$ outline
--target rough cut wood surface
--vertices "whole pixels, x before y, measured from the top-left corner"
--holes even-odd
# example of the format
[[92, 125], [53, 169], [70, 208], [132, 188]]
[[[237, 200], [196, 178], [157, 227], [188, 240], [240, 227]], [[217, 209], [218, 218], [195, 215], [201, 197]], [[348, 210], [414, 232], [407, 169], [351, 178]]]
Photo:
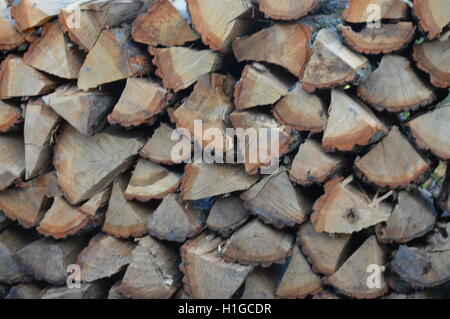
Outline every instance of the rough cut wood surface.
[[430, 75], [431, 78], [431, 82], [434, 86], [443, 88], [450, 87], [450, 69], [449, 65], [450, 59], [450, 39], [444, 40], [436, 40], [429, 42], [425, 42], [415, 46], [413, 55], [418, 67]]
[[402, 19], [407, 18], [408, 14], [408, 7], [406, 3], [402, 1], [398, 0], [349, 0], [349, 6], [343, 13], [343, 19], [348, 22], [355, 23], [365, 23], [372, 20], [370, 18], [373, 11], [371, 11], [369, 6], [377, 5], [380, 9], [380, 19]]
[[300, 18], [306, 15], [316, 7], [320, 2], [319, 0], [308, 0], [304, 1], [288, 0], [259, 0], [259, 7], [262, 12], [267, 16], [274, 19], [279, 20], [295, 20]]

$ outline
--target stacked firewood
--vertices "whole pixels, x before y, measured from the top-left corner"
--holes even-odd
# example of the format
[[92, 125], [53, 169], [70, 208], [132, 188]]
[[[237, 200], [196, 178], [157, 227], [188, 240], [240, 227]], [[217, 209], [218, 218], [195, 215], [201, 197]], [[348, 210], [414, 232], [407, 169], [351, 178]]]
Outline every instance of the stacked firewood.
[[[450, 297], [450, 168], [446, 169], [450, 155], [450, 0], [38, 0], [0, 1], [0, 297], [15, 298], [445, 298]], [[195, 135], [197, 121], [226, 137], [227, 128], [276, 131], [278, 142], [276, 156], [253, 157], [255, 136], [235, 139], [235, 148], [226, 143], [214, 146], [214, 154], [244, 154], [243, 163], [189, 162], [193, 150], [210, 150], [212, 137]], [[179, 141], [172, 138], [180, 129], [195, 136], [183, 158], [174, 159], [173, 150]], [[279, 166], [269, 174], [262, 173], [269, 161]]]

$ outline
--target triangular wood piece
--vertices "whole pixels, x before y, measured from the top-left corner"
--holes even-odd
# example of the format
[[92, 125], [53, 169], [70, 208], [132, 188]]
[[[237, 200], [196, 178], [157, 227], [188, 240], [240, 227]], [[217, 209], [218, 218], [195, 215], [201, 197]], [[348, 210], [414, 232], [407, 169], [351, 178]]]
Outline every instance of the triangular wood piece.
[[244, 207], [243, 202], [238, 196], [228, 196], [230, 197], [218, 198], [211, 208], [206, 224], [210, 230], [217, 232], [222, 236], [227, 237], [235, 230], [246, 222], [250, 215], [247, 209]]
[[187, 164], [185, 168], [185, 175], [182, 181], [181, 190], [182, 200], [196, 200], [221, 195], [243, 190], [247, 189], [258, 181], [258, 176], [248, 176], [241, 166], [240, 166], [205, 164]]
[[296, 20], [306, 15], [318, 6], [320, 2], [319, 0], [305, 0], [307, 1], [287, 0], [283, 1], [277, 0], [259, 0], [259, 8], [266, 16], [276, 20]]
[[182, 270], [185, 275], [183, 281], [186, 283], [185, 288], [192, 298], [230, 299], [243, 283], [248, 273], [252, 270], [252, 266], [247, 266], [234, 263], [225, 262], [220, 256], [220, 248], [224, 243], [220, 238], [204, 233], [196, 238], [187, 242], [181, 247], [182, 265]]
[[119, 100], [115, 106], [113, 111], [108, 117], [109, 124], [119, 124], [125, 127], [138, 126], [142, 124], [152, 122], [156, 115], [162, 112], [166, 106], [171, 96], [167, 89], [163, 88], [158, 82], [144, 78], [129, 78], [127, 81], [126, 86]]
[[309, 185], [313, 183], [323, 183], [343, 169], [347, 161], [343, 156], [333, 154], [325, 152], [320, 142], [312, 138], [308, 138], [304, 143], [300, 145], [298, 152], [293, 161], [289, 174], [291, 180], [302, 185]]
[[176, 191], [180, 183], [181, 176], [178, 174], [170, 171], [161, 165], [155, 164], [145, 159], [140, 158], [133, 173], [124, 195], [129, 200], [137, 199], [138, 201], [147, 202], [153, 199], [160, 199], [170, 193]]
[[413, 55], [418, 67], [430, 75], [432, 84], [437, 87], [444, 88], [450, 87], [450, 38], [444, 41], [440, 40], [436, 40], [429, 42], [424, 42], [415, 46]]
[[450, 22], [450, 2], [447, 0], [420, 0], [414, 2], [413, 11], [415, 15], [419, 18], [421, 29], [428, 33], [428, 38], [433, 39], [439, 36], [439, 35]]
[[259, 63], [250, 63], [243, 69], [241, 80], [236, 85], [234, 93], [234, 101], [237, 109], [242, 110], [262, 105], [266, 105], [273, 104], [278, 101], [281, 97], [287, 95], [294, 82], [287, 78], [283, 74], [264, 65]]
[[172, 194], [165, 197], [162, 202], [153, 214], [150, 215], [146, 224], [149, 234], [162, 240], [165, 240], [179, 242], [184, 242], [187, 238], [191, 238], [199, 234], [204, 228], [206, 217], [204, 213], [196, 209], [189, 203], [183, 203], [180, 199], [178, 195]]
[[96, 222], [103, 222], [105, 215], [105, 210], [102, 208], [106, 207], [109, 202], [112, 190], [112, 187], [107, 187], [106, 189], [98, 193], [92, 197], [78, 209], [92, 221]]
[[0, 155], [0, 191], [3, 191], [7, 188], [14, 182], [23, 177], [25, 170], [25, 161], [24, 142], [22, 136], [12, 135], [0, 135], [0, 148], [2, 151]]
[[298, 82], [294, 89], [290, 90], [289, 93], [278, 101], [272, 109], [272, 111], [276, 119], [281, 123], [290, 126], [299, 131], [322, 132], [325, 127], [327, 119], [325, 104], [317, 95], [311, 94], [304, 90], [300, 82]]
[[106, 117], [113, 107], [115, 101], [114, 97], [103, 91], [81, 91], [77, 86], [69, 84], [60, 87], [53, 93], [43, 97], [43, 101], [70, 124], [78, 130], [81, 134], [88, 135], [93, 135], [103, 130], [107, 122]]
[[327, 282], [340, 291], [341, 293], [350, 297], [355, 297], [360, 299], [367, 298], [376, 298], [385, 294], [388, 289], [383, 272], [379, 273], [380, 279], [378, 287], [370, 288], [368, 284], [369, 280], [369, 276], [374, 273], [368, 272], [368, 268], [371, 265], [376, 265], [380, 267], [383, 267], [385, 263], [385, 258], [383, 249], [377, 242], [375, 236], [371, 236], [356, 250], [338, 270], [338, 271], [328, 278]]
[[180, 256], [177, 250], [162, 243], [148, 236], [139, 240], [138, 246], [133, 250], [130, 264], [127, 268], [126, 272], [118, 289], [119, 293], [126, 297], [141, 299], [169, 299], [176, 291], [181, 283], [181, 273], [178, 268]]
[[124, 196], [124, 192], [127, 186], [127, 180], [124, 176], [120, 176], [114, 183], [103, 227], [103, 231], [119, 238], [138, 237], [145, 235], [147, 232], [145, 225], [146, 220], [152, 211], [149, 208], [131, 201], [127, 201]]
[[[148, 10], [148, 12], [137, 17], [133, 24], [133, 40], [137, 42], [149, 45], [156, 46], [160, 45], [165, 46], [171, 46], [182, 45], [188, 42], [194, 41], [200, 38], [199, 34], [195, 32], [189, 24], [187, 9], [185, 1], [163, 0], [157, 0], [152, 3]], [[178, 7], [183, 6], [182, 9]]]
[[385, 243], [394, 242], [401, 243], [405, 243], [415, 238], [421, 237], [432, 230], [436, 222], [436, 218], [429, 205], [420, 194], [417, 190], [409, 193], [405, 192], [400, 192], [398, 198], [398, 202], [388, 220], [376, 226], [377, 237], [378, 241]]
[[[232, 97], [234, 83], [233, 79], [229, 76], [214, 73], [202, 75], [198, 80], [191, 95], [180, 107], [170, 113], [172, 121], [175, 121], [177, 128], [187, 129], [194, 138], [198, 144], [204, 148], [213, 149], [217, 152], [222, 153], [227, 151], [229, 146], [228, 140], [226, 134], [226, 128], [231, 126], [229, 118], [229, 115], [234, 109]], [[211, 129], [218, 129], [221, 133], [222, 141], [214, 135], [206, 140], [204, 130]], [[196, 121], [201, 121], [201, 137], [197, 137], [198, 133], [195, 129], [196, 125]]]
[[325, 194], [316, 201], [313, 208], [314, 212], [311, 218], [314, 227], [317, 232], [339, 233], [350, 234], [356, 232], [387, 220], [391, 214], [392, 208], [389, 204], [382, 202], [378, 204], [378, 207], [369, 201], [366, 194], [361, 191], [352, 184], [348, 184], [346, 180], [342, 181], [342, 178], [336, 178], [325, 183]]
[[343, 15], [343, 19], [348, 22], [353, 23], [366, 23], [373, 20], [373, 10], [370, 9], [376, 5], [380, 10], [380, 14], [379, 19], [395, 19], [393, 20], [403, 19], [407, 18], [409, 14], [408, 6], [405, 2], [397, 0], [350, 0], [348, 8], [344, 10]]
[[15, 21], [11, 18], [11, 8], [2, 8], [0, 4], [0, 50], [13, 50], [18, 47], [22, 45], [25, 41], [25, 35], [18, 31]]
[[369, 181], [381, 187], [388, 186], [392, 188], [404, 187], [415, 181], [423, 175], [430, 167], [430, 161], [417, 152], [407, 139], [395, 125], [388, 135], [374, 147], [371, 151], [361, 158], [356, 160], [354, 164], [357, 170]]
[[[105, 132], [89, 137], [81, 134], [73, 127], [66, 125], [63, 130], [60, 139], [55, 148], [53, 163], [58, 173], [58, 182], [69, 203], [75, 205], [90, 198], [106, 188], [119, 175], [131, 166], [134, 158], [144, 143], [143, 139], [138, 138], [131, 134], [117, 132], [111, 129]], [[101, 169], [99, 169], [99, 163], [101, 163]]]
[[52, 299], [56, 300], [67, 299], [71, 300], [76, 299], [76, 300], [87, 299], [104, 299], [106, 295], [107, 291], [107, 286], [104, 282], [100, 281], [96, 281], [91, 283], [83, 284], [79, 288], [75, 289], [67, 287], [52, 287], [45, 289], [41, 292], [41, 296], [40, 299]]
[[285, 68], [297, 77], [301, 76], [308, 61], [311, 54], [308, 43], [311, 39], [311, 31], [308, 27], [301, 23], [297, 23], [279, 24], [275, 24], [246, 38], [238, 39], [233, 42], [233, 52], [239, 62], [246, 60], [249, 61], [255, 61], [271, 63], [279, 65]]
[[286, 226], [292, 226], [303, 223], [308, 218], [311, 211], [312, 205], [311, 201], [302, 193], [295, 188], [291, 183], [285, 170], [280, 168], [277, 172], [264, 178], [240, 196], [244, 201], [244, 205], [254, 214], [265, 222], [273, 225], [277, 228], [282, 228]]
[[145, 52], [135, 43], [131, 39], [131, 32], [130, 27], [125, 25], [124, 27], [105, 30], [101, 33], [95, 45], [89, 52], [80, 71], [78, 79], [78, 88], [85, 90], [98, 87], [100, 85], [113, 82], [131, 77], [141, 76], [149, 73], [153, 70], [151, 64]]
[[359, 32], [353, 30], [351, 26], [338, 25], [338, 29], [344, 37], [346, 43], [355, 50], [364, 54], [378, 54], [385, 53], [385, 54], [398, 51], [402, 49], [410, 43], [414, 36], [416, 29], [412, 22], [399, 22], [394, 24], [381, 24], [379, 28], [371, 28], [367, 26]]
[[361, 84], [357, 87], [357, 94], [365, 101], [380, 111], [396, 112], [416, 110], [421, 107], [431, 104], [436, 98], [431, 86], [421, 80], [412, 68], [408, 59], [404, 57], [396, 55], [384, 55], [377, 69]]
[[321, 278], [311, 270], [311, 267], [296, 245], [295, 246], [288, 266], [281, 279], [276, 291], [276, 295], [281, 298], [291, 298], [304, 299], [309, 295], [313, 295], [322, 290]]
[[15, 130], [19, 124], [23, 121], [21, 109], [15, 106], [0, 100], [0, 133], [4, 133]]
[[276, 299], [275, 291], [277, 287], [277, 282], [276, 281], [277, 277], [273, 269], [266, 269], [257, 267], [247, 277], [245, 281], [244, 290], [241, 299]]
[[0, 98], [5, 99], [13, 97], [24, 97], [42, 95], [51, 92], [56, 86], [56, 82], [47, 75], [25, 64], [21, 57], [13, 55], [10, 55], [2, 61], [0, 68], [0, 81], [2, 84], [0, 90]]
[[4, 299], [11, 299], [15, 300], [19, 299], [32, 299], [30, 300], [40, 299], [41, 295], [41, 288], [39, 288], [36, 284], [30, 283], [28, 284], [21, 284], [13, 286], [9, 291], [10, 292], [6, 295]]
[[7, 218], [5, 214], [2, 212], [0, 212], [0, 232], [1, 232], [9, 226], [12, 222], [11, 220]]
[[331, 235], [324, 232], [316, 232], [311, 222], [308, 222], [300, 226], [298, 233], [298, 240], [303, 253], [308, 257], [308, 261], [312, 264], [314, 271], [327, 275], [332, 275], [341, 265], [348, 256], [351, 236], [346, 234], [337, 234]]
[[[216, 71], [221, 67], [221, 58], [219, 54], [209, 50], [198, 50], [182, 47], [159, 48], [149, 46], [149, 53], [154, 57], [152, 62], [157, 68], [156, 73], [163, 81], [164, 87], [171, 89], [176, 92], [187, 88], [196, 82], [201, 75]], [[190, 63], [186, 61], [191, 61]]]
[[317, 89], [330, 88], [341, 85], [358, 81], [360, 77], [367, 73], [370, 68], [370, 63], [364, 56], [356, 54], [343, 45], [340, 40], [339, 36], [335, 30], [329, 29], [322, 29], [318, 33], [313, 45], [313, 53], [304, 73], [303, 82], [303, 86], [307, 91], [312, 92]]
[[349, 96], [341, 90], [333, 90], [330, 107], [328, 111], [329, 115], [322, 142], [324, 148], [327, 150], [352, 151], [356, 146], [364, 146], [377, 141], [387, 133], [387, 129], [383, 123], [377, 118], [369, 108], [358, 100]]
[[258, 219], [254, 219], [235, 232], [227, 241], [225, 246], [221, 252], [225, 260], [242, 264], [259, 265], [267, 267], [275, 263], [284, 263], [287, 258], [291, 253], [291, 247], [294, 240], [293, 236], [289, 233], [278, 230], [266, 225]]

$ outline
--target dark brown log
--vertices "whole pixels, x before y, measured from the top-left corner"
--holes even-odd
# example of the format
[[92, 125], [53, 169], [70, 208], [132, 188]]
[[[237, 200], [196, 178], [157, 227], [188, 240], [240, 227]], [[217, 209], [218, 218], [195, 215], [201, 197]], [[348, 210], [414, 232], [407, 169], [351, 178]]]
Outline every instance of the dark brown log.
[[419, 0], [414, 2], [413, 11], [415, 15], [419, 18], [420, 26], [424, 31], [428, 33], [428, 38], [433, 39], [437, 37], [450, 22], [450, 2], [447, 0]]
[[223, 237], [227, 237], [235, 230], [241, 226], [246, 222], [250, 215], [249, 211], [244, 207], [243, 202], [239, 197], [235, 196], [226, 197], [217, 199], [211, 208], [206, 224], [210, 230], [217, 232]]
[[450, 87], [450, 66], [449, 68], [450, 60], [450, 39], [445, 40], [436, 40], [419, 44], [414, 47], [413, 56], [417, 62], [417, 66], [422, 70], [426, 72], [430, 75], [432, 84], [437, 87], [444, 88]]
[[25, 163], [24, 152], [23, 137], [16, 135], [0, 135], [0, 149], [2, 149], [0, 156], [0, 191], [3, 191], [7, 188], [14, 182], [21, 178], [24, 174], [25, 170]]
[[380, 15], [379, 19], [404, 19], [408, 17], [409, 12], [407, 4], [403, 1], [399, 0], [350, 0], [349, 6], [343, 13], [343, 19], [348, 22], [355, 23], [361, 23], [372, 22], [371, 18], [373, 14], [373, 10], [370, 10], [370, 6], [377, 5], [380, 9]]

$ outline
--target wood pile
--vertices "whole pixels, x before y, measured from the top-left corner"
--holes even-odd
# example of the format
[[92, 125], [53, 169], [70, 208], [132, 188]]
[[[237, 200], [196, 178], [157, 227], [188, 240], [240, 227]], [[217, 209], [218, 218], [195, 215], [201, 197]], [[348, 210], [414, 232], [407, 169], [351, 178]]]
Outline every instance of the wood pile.
[[[15, 0], [0, 0], [0, 298], [65, 298], [308, 298], [319, 299], [352, 298], [450, 298], [450, 165], [450, 33], [450, 0]], [[173, 158], [174, 132], [196, 133], [196, 120], [225, 138], [227, 129], [274, 129], [279, 139], [276, 156], [250, 158], [259, 151], [251, 147], [252, 137], [235, 138], [234, 145], [218, 142], [212, 153], [236, 158], [239, 152], [245, 155], [242, 163], [187, 161], [195, 150], [211, 151], [215, 138], [197, 134], [179, 159]], [[272, 160], [279, 168], [267, 175], [262, 170]]]

